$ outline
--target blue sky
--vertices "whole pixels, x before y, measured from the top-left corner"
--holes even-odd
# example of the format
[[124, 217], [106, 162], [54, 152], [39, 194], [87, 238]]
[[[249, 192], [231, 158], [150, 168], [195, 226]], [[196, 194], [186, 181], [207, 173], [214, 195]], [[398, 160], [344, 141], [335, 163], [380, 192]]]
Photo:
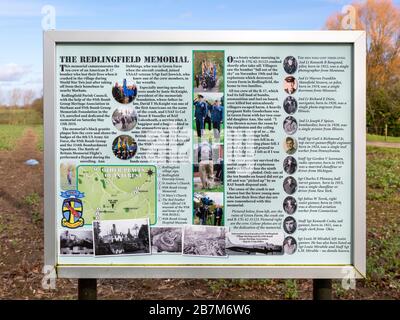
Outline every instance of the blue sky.
[[[313, 30], [322, 28], [328, 16], [335, 11], [340, 11], [342, 7], [352, 1], [332, 0], [285, 1], [261, 0], [248, 1], [226, 0], [215, 0], [187, 1], [183, 0], [111, 1], [98, 0], [94, 1], [72, 0], [57, 1], [23, 0], [0, 0], [0, 41], [1, 45], [0, 62], [0, 103], [4, 101], [9, 91], [16, 87], [32, 88], [38, 95], [41, 91], [42, 71], [42, 20], [44, 16], [41, 12], [43, 5], [53, 5], [56, 11], [56, 29], [78, 30], [123, 29], [221, 29], [274, 29]], [[400, 0], [395, 0], [395, 4], [399, 4]]]

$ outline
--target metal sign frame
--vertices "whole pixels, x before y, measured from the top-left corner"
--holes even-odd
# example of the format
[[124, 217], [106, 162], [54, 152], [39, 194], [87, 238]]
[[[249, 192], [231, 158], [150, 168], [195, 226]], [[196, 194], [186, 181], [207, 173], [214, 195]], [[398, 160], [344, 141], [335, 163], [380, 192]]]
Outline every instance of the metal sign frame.
[[[44, 227], [45, 239], [45, 252], [44, 257], [45, 265], [54, 267], [59, 278], [315, 278], [343, 278], [347, 277], [362, 278], [366, 273], [366, 67], [366, 36], [364, 31], [232, 31], [44, 31], [44, 146], [45, 176], [44, 201], [45, 223]], [[353, 85], [352, 90], [353, 98], [352, 129], [352, 167], [353, 171], [352, 198], [353, 215], [352, 220], [352, 264], [348, 265], [227, 265], [111, 265], [104, 266], [94, 265], [57, 265], [57, 237], [56, 204], [54, 194], [56, 187], [56, 114], [54, 106], [56, 105], [56, 45], [65, 43], [84, 44], [96, 43], [119, 44], [123, 43], [158, 44], [253, 44], [280, 44], [284, 43], [303, 44], [351, 44], [353, 53]]]

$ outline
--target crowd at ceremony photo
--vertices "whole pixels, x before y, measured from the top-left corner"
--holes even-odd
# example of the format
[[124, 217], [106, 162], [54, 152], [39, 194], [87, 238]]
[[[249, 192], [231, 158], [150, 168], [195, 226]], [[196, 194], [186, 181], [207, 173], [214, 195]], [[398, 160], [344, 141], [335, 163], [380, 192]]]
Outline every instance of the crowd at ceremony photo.
[[216, 61], [203, 59], [205, 60], [202, 60], [199, 72], [194, 75], [195, 86], [194, 88], [195, 92], [209, 91], [213, 91], [217, 92], [219, 88], [219, 74], [218, 69], [219, 67]]
[[223, 192], [216, 193], [213, 192], [209, 193], [194, 193], [194, 224], [199, 225], [209, 225], [220, 226], [224, 225], [224, 221]]
[[[224, 108], [223, 104], [224, 98], [222, 94], [197, 94], [193, 102], [194, 108], [195, 128], [198, 141], [201, 141], [205, 139], [212, 139], [213, 143], [218, 143], [222, 142], [221, 135], [223, 130], [224, 112]], [[211, 134], [207, 133], [210, 132]]]
[[137, 114], [136, 109], [130, 106], [128, 107], [123, 106], [125, 107], [118, 107], [114, 112], [112, 116], [112, 122], [116, 129], [120, 131], [127, 131], [131, 130], [136, 127], [137, 121]]
[[123, 160], [132, 159], [130, 158], [134, 157], [137, 151], [137, 144], [135, 140], [131, 137], [127, 135], [122, 135], [115, 138], [115, 139], [112, 146], [113, 152], [116, 157]]
[[122, 85], [118, 82], [116, 82], [112, 88], [112, 94], [115, 100], [119, 102], [119, 103], [126, 104], [130, 103], [136, 98], [137, 94], [137, 87], [136, 85], [132, 83], [128, 83], [127, 79], [123, 79]]

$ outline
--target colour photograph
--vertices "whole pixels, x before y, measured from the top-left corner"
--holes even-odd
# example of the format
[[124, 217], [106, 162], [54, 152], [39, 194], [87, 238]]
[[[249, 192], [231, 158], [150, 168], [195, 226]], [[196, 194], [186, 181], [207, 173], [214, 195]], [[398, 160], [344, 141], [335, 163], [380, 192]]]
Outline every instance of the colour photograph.
[[195, 225], [205, 225], [224, 226], [224, 207], [223, 203], [224, 199], [224, 192], [205, 192], [203, 193], [199, 192], [195, 192], [194, 195], [193, 220]]
[[[198, 1], [161, 0], [117, 2], [102, 0], [71, 1], [51, 0], [0, 0], [0, 302], [3, 314], [17, 317], [19, 313], [39, 314], [51, 311], [47, 304], [70, 317], [83, 316], [83, 309], [95, 320], [107, 309], [79, 304], [58, 307], [56, 301], [99, 300], [100, 305], [112, 300], [130, 300], [127, 316], [142, 319], [196, 317], [194, 308], [185, 308], [186, 301], [196, 300], [203, 318], [270, 317], [270, 301], [286, 300], [288, 307], [275, 310], [307, 315], [300, 307], [308, 301], [337, 300], [337, 305], [363, 299], [370, 302], [350, 306], [359, 317], [357, 307], [388, 312], [400, 299], [400, 0]], [[123, 307], [107, 307], [111, 317], [122, 316]], [[375, 307], [374, 300], [394, 300], [381, 309]], [[341, 308], [331, 308], [334, 318], [345, 318]], [[37, 305], [29, 300], [50, 301]]]
[[118, 102], [122, 104], [126, 104], [130, 103], [136, 98], [138, 90], [136, 85], [132, 80], [126, 79], [124, 79], [120, 82], [115, 82], [113, 87], [112, 88], [112, 95], [114, 99]]
[[193, 85], [194, 89], [194, 92], [224, 92], [224, 51], [201, 51], [199, 50], [194, 52], [194, 81]]

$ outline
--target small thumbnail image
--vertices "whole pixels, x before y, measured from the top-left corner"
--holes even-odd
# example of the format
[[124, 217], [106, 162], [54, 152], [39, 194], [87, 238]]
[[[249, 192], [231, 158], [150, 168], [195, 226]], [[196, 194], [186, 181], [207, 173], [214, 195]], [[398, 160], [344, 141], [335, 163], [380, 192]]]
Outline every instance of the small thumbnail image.
[[93, 232], [90, 230], [85, 230], [79, 229], [81, 230], [63, 230], [60, 235], [60, 255], [78, 256], [85, 255], [93, 255]]
[[121, 135], [114, 139], [112, 146], [112, 149], [115, 156], [120, 159], [125, 160], [132, 159], [130, 158], [134, 157], [137, 151], [137, 144], [135, 140], [135, 139], [130, 136], [126, 135]]
[[137, 116], [137, 112], [135, 108], [133, 106], [129, 105], [130, 106], [121, 106], [119, 107], [113, 112], [112, 117], [112, 122], [116, 129], [120, 131], [129, 131], [133, 129], [137, 124], [138, 119]]
[[177, 253], [182, 254], [182, 227], [150, 227], [152, 245], [151, 250], [152, 254], [163, 253]]
[[227, 230], [225, 227], [221, 227], [196, 225], [188, 225], [184, 226], [183, 245], [183, 255], [196, 256], [221, 257], [226, 256], [226, 236]]
[[123, 78], [122, 82], [115, 82], [115, 83], [112, 88], [112, 94], [115, 100], [120, 103], [125, 104], [131, 103], [136, 97], [137, 95], [137, 88], [136, 84], [132, 81]]
[[110, 256], [127, 255], [150, 254], [150, 241], [149, 220], [147, 219], [112, 220], [93, 221], [94, 249], [95, 256]]

